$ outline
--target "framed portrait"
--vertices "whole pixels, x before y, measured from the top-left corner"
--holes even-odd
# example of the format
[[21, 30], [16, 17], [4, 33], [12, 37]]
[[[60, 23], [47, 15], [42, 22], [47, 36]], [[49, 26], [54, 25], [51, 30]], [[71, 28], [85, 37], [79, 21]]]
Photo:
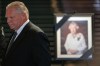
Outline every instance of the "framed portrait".
[[56, 13], [56, 27], [55, 25], [56, 31], [56, 58], [59, 59], [68, 60], [72, 59], [70, 60], [79, 59], [92, 59], [92, 50], [91, 52], [92, 48], [92, 15], [94, 14], [90, 13], [76, 13], [78, 14], [68, 15], [65, 14], [61, 15], [57, 15]]

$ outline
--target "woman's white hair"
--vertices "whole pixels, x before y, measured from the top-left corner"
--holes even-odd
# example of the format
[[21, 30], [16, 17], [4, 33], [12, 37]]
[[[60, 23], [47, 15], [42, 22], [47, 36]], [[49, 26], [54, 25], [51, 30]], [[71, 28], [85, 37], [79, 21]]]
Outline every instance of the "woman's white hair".
[[72, 22], [70, 23], [68, 28], [71, 29], [72, 26], [75, 26], [76, 29], [79, 29], [79, 27], [77, 23], [76, 22]]

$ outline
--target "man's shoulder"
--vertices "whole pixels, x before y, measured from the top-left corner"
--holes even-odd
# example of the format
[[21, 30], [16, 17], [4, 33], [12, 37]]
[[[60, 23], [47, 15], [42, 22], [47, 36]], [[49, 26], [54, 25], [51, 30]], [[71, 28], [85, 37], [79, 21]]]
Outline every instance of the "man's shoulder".
[[33, 32], [43, 32], [43, 30], [39, 27], [33, 23], [31, 22], [29, 22], [29, 27], [30, 25], [29, 29]]

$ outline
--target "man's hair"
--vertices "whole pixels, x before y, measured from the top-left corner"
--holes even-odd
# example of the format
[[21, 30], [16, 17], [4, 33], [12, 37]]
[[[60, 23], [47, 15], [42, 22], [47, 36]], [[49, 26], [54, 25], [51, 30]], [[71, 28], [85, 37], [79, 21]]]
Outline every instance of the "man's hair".
[[28, 19], [29, 17], [29, 12], [27, 8], [23, 2], [17, 1], [13, 1], [15, 2], [11, 2], [11, 3], [7, 5], [6, 10], [11, 7], [17, 9], [15, 10], [19, 13], [23, 13], [23, 11], [26, 15]]

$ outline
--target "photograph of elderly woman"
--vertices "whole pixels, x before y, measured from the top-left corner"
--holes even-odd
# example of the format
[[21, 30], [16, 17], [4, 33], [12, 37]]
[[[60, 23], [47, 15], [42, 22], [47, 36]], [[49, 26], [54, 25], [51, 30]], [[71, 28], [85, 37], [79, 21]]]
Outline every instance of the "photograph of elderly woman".
[[87, 34], [88, 36], [87, 31], [87, 21], [69, 21], [65, 23], [61, 28], [61, 54], [74, 55], [81, 55], [86, 51], [87, 47], [88, 40], [87, 37], [88, 39]]

